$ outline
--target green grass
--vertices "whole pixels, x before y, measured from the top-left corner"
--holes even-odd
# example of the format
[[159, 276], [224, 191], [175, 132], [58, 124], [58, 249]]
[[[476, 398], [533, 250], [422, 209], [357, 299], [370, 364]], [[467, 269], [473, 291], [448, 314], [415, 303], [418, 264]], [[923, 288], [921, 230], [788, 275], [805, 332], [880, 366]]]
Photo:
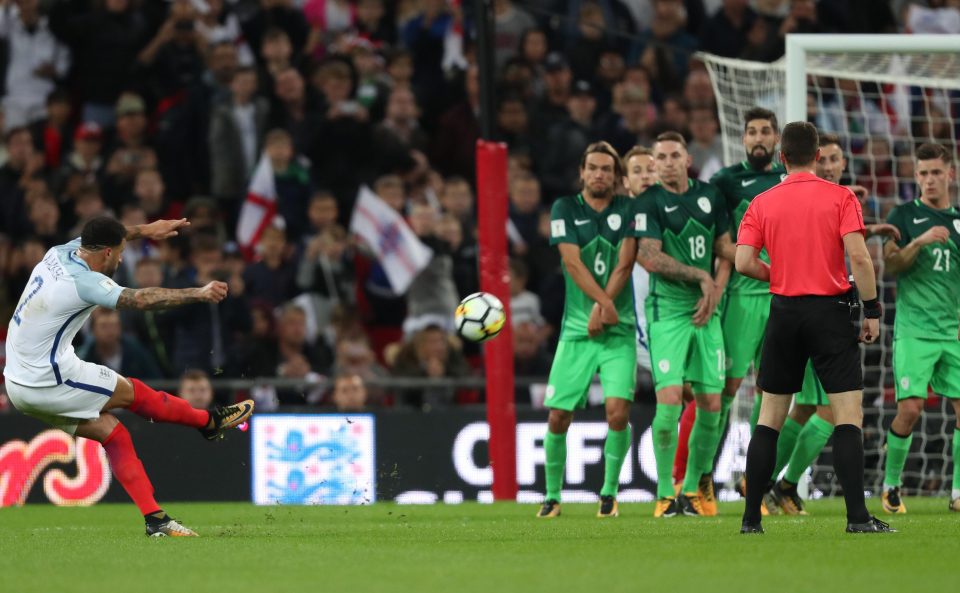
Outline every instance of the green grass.
[[958, 591], [957, 557], [960, 550], [960, 515], [947, 512], [944, 499], [907, 499], [909, 514], [892, 519], [897, 535], [845, 535], [841, 500], [811, 502], [809, 517], [768, 517], [764, 536], [739, 536], [740, 503], [721, 504], [721, 517], [652, 519], [650, 504], [623, 504], [620, 519], [598, 521], [593, 505], [565, 505], [559, 520], [535, 520], [535, 506], [510, 504], [441, 506], [297, 507], [257, 507], [246, 504], [170, 504], [168, 510], [203, 536], [195, 539], [148, 539], [132, 505], [99, 505], [88, 509], [40, 506], [0, 509], [0, 591], [7, 593], [49, 592], [185, 592], [216, 591], [226, 593], [297, 591], [482, 592], [487, 593], [565, 591], [608, 593], [615, 591], [664, 591], [809, 592]]

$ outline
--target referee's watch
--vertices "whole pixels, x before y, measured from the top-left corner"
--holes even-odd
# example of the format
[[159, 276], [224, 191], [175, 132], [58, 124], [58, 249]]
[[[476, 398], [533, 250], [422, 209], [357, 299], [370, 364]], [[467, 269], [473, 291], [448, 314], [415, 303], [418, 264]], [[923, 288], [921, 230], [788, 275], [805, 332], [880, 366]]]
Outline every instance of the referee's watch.
[[864, 317], [868, 319], [878, 319], [882, 316], [883, 310], [879, 298], [868, 300], [864, 300], [863, 305]]

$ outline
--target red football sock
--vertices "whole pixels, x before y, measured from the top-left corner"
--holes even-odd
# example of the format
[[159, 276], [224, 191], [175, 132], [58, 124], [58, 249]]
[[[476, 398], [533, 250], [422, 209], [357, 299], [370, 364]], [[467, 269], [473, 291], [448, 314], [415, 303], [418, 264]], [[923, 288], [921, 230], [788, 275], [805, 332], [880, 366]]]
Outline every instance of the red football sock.
[[102, 444], [108, 458], [114, 475], [137, 506], [143, 515], [154, 513], [160, 511], [160, 507], [153, 497], [153, 487], [135, 450], [129, 433], [123, 425], [118, 423]]
[[696, 407], [695, 402], [690, 401], [686, 406], [681, 416], [678, 439], [678, 444], [675, 456], [673, 471], [673, 478], [675, 482], [682, 481], [686, 473], [686, 469], [689, 450], [688, 445], [689, 438], [692, 431], [696, 416]]
[[190, 406], [185, 400], [165, 392], [156, 391], [137, 379], [130, 379], [134, 388], [134, 400], [128, 409], [140, 416], [154, 421], [180, 424], [196, 428], [205, 428], [209, 422], [210, 416], [206, 410], [196, 409]]

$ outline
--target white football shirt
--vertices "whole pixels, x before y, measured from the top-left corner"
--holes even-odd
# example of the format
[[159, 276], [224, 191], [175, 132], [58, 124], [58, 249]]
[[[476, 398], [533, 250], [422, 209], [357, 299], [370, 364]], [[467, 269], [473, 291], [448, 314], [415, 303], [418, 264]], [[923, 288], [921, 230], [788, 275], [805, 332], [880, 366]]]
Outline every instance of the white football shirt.
[[6, 345], [6, 364], [3, 374], [8, 380], [24, 386], [45, 387], [74, 382], [81, 361], [75, 354], [72, 341], [97, 304], [114, 310], [123, 288], [102, 273], [91, 271], [89, 267], [76, 253], [81, 244], [79, 237], [69, 243], [51, 248], [33, 271], [10, 321]]

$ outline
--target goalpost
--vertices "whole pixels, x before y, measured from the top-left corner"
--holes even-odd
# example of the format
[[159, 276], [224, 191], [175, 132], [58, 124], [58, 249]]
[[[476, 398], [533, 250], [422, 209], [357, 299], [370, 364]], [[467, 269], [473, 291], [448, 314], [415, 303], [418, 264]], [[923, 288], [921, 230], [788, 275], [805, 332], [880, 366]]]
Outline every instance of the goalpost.
[[[698, 54], [708, 69], [713, 84], [727, 166], [745, 159], [741, 138], [744, 112], [757, 105], [773, 110], [782, 124], [790, 121], [809, 120], [821, 130], [839, 134], [847, 161], [843, 183], [864, 186], [868, 192], [863, 211], [867, 224], [883, 222], [892, 207], [920, 196], [913, 179], [913, 152], [920, 143], [933, 141], [948, 146], [956, 157], [960, 132], [960, 37], [947, 35], [788, 35], [786, 57], [769, 64]], [[864, 402], [865, 485], [878, 493], [883, 480], [883, 445], [885, 432], [896, 411], [892, 366], [892, 332], [894, 315], [895, 281], [884, 274], [881, 239], [873, 238], [868, 243], [878, 274], [878, 288], [885, 307], [881, 340], [863, 349], [865, 387]], [[915, 430], [912, 450], [903, 474], [904, 486], [911, 494], [948, 495], [952, 476], [951, 444], [955, 420], [950, 404], [942, 399], [928, 400], [924, 415]], [[731, 415], [731, 427], [723, 456], [733, 462], [731, 476], [716, 476], [729, 482], [742, 470], [749, 430], [747, 424], [752, 404], [753, 382], [745, 381]], [[834, 495], [840, 488], [833, 475], [830, 443], [809, 472], [811, 496]], [[956, 186], [951, 190], [956, 205]]]

